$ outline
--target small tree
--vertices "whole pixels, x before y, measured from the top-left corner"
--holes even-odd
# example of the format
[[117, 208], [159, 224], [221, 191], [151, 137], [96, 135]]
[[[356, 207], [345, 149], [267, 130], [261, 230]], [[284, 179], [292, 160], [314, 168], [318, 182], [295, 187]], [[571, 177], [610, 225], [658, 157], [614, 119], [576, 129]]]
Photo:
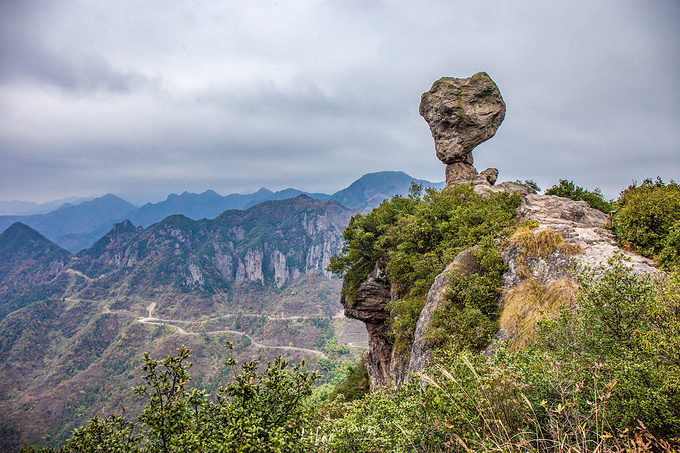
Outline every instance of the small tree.
[[634, 183], [622, 192], [618, 200], [619, 207], [614, 224], [618, 238], [640, 253], [651, 258], [658, 258], [661, 265], [667, 266], [680, 265], [680, 185], [672, 181], [667, 185], [659, 178], [655, 181], [648, 179], [638, 186]]
[[[307, 425], [303, 403], [305, 398], [311, 394], [311, 385], [317, 375], [301, 371], [304, 361], [288, 369], [288, 362], [279, 357], [262, 372], [258, 372], [256, 361], [243, 364], [241, 373], [235, 376], [232, 382], [220, 388], [214, 400], [203, 391], [187, 388], [191, 377], [188, 371], [191, 367], [189, 350], [182, 346], [176, 353], [159, 362], [145, 353], [144, 384], [133, 391], [147, 399], [147, 404], [139, 417], [137, 425], [116, 415], [104, 420], [95, 417], [85, 427], [76, 429], [66, 445], [55, 451], [62, 453], [71, 452], [142, 452], [146, 453], [213, 452], [286, 452], [305, 451], [305, 443], [300, 440], [303, 428]], [[20, 452], [31, 453], [37, 451], [31, 446], [25, 445]], [[237, 362], [231, 357], [224, 365], [233, 368]], [[42, 453], [54, 453], [55, 449], [43, 448]]]

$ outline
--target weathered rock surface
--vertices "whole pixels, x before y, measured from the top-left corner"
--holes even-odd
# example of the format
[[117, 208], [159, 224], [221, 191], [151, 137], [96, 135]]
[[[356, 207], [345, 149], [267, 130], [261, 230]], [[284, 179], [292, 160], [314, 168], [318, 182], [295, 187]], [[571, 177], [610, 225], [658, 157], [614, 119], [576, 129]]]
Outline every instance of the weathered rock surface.
[[508, 181], [493, 185], [486, 183], [482, 180], [476, 180], [471, 183], [474, 184], [474, 189], [476, 193], [480, 194], [504, 192], [516, 192], [523, 196], [536, 193], [535, 190], [528, 186], [515, 182]]
[[345, 310], [345, 316], [351, 318], [358, 319], [366, 323], [381, 323], [388, 319], [388, 313], [385, 309], [386, 305], [391, 299], [391, 287], [382, 270], [377, 266], [366, 279], [357, 289], [356, 294], [352, 296], [345, 294], [342, 299], [342, 303]]
[[358, 287], [355, 295], [351, 296], [347, 294], [343, 295], [341, 302], [345, 310], [345, 316], [363, 321], [369, 334], [368, 343], [369, 348], [364, 355], [364, 362], [368, 372], [371, 388], [389, 386], [394, 380], [391, 372], [392, 366], [392, 348], [393, 342], [389, 335], [389, 330], [386, 322], [389, 316], [386, 307], [391, 298], [391, 286], [381, 269], [377, 265], [365, 281]]
[[491, 78], [483, 71], [470, 77], [461, 79], [449, 77], [444, 77], [434, 82], [430, 90], [422, 95], [419, 111], [428, 124], [435, 142], [436, 156], [447, 165], [447, 186], [465, 182], [470, 182], [478, 175], [473, 166], [472, 150], [478, 145], [494, 136], [505, 115], [506, 107], [498, 88]]
[[617, 253], [622, 254], [629, 259], [629, 263], [635, 271], [646, 272], [657, 272], [652, 261], [639, 255], [624, 251], [618, 247], [613, 234], [608, 230], [602, 228], [608, 218], [606, 214], [592, 208], [585, 201], [574, 201], [567, 198], [548, 195], [539, 195], [531, 194], [526, 196], [524, 201], [518, 209], [518, 214], [524, 219], [536, 220], [540, 224], [538, 230], [549, 228], [561, 234], [565, 242], [580, 245], [583, 249], [583, 253], [572, 257], [578, 265], [599, 268], [605, 267], [609, 259]]

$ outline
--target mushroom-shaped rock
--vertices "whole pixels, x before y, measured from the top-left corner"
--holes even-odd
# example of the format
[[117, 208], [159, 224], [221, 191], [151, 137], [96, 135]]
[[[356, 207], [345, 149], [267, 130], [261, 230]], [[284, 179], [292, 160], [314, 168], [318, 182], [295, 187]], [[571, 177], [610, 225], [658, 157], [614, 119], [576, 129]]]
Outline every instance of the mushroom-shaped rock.
[[[430, 90], [422, 95], [419, 112], [428, 124], [435, 142], [436, 156], [447, 165], [456, 165], [456, 169], [446, 172], [456, 176], [451, 181], [456, 183], [476, 177], [477, 173], [472, 166], [473, 162], [472, 151], [476, 146], [494, 136], [505, 115], [506, 107], [498, 87], [484, 71], [464, 79], [444, 77], [434, 82]], [[450, 185], [447, 176], [447, 186]]]

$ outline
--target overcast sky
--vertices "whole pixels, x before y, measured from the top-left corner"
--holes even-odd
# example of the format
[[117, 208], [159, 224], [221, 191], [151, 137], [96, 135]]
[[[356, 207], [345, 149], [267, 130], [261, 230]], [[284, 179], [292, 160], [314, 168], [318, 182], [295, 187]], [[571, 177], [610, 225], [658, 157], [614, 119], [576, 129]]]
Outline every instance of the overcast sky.
[[115, 193], [135, 203], [164, 199], [169, 193], [216, 191], [222, 194], [252, 192], [263, 186], [275, 191], [289, 187], [332, 194], [368, 172], [396, 169], [429, 181], [444, 180], [444, 165], [437, 160], [428, 126], [417, 112], [421, 94], [442, 76], [467, 77], [485, 70], [497, 84], [507, 105], [507, 114], [495, 137], [474, 150], [476, 169], [499, 168], [499, 180], [534, 179], [544, 190], [563, 178], [614, 197], [633, 181], [653, 177], [680, 180], [680, 0], [639, 0], [499, 1], [401, 0], [224, 0], [220, 1], [0, 0], [0, 200], [48, 201], [63, 197]]

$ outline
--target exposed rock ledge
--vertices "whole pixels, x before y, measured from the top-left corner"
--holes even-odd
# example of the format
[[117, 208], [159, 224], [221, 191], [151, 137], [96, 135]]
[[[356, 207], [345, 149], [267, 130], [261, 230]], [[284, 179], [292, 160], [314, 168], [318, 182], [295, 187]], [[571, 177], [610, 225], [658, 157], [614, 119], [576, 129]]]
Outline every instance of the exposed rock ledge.
[[574, 201], [567, 198], [548, 195], [541, 195], [529, 194], [518, 210], [518, 214], [524, 219], [537, 221], [540, 225], [537, 230], [549, 228], [561, 234], [566, 242], [579, 245], [583, 248], [583, 253], [572, 257], [580, 267], [587, 266], [593, 268], [601, 268], [606, 266], [609, 259], [617, 253], [622, 254], [627, 257], [632, 268], [640, 272], [656, 272], [653, 261], [638, 255], [624, 251], [619, 247], [612, 232], [602, 228], [608, 219], [607, 215], [591, 207], [584, 201]]

